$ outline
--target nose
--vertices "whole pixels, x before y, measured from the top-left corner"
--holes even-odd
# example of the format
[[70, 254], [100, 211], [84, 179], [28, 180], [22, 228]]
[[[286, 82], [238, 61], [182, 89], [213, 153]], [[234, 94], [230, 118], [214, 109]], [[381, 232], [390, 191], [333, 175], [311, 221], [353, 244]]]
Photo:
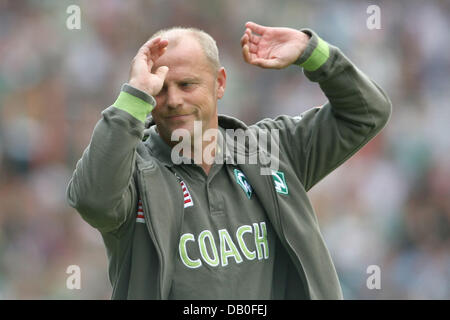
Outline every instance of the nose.
[[166, 97], [167, 107], [171, 109], [175, 109], [182, 106], [183, 102], [182, 95], [179, 89], [175, 86], [171, 86], [167, 88], [167, 95]]

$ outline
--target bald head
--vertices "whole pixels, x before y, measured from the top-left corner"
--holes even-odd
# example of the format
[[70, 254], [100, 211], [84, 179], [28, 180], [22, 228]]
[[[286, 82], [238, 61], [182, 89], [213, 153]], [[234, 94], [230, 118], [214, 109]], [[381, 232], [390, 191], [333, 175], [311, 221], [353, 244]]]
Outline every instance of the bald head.
[[177, 46], [181, 41], [187, 37], [190, 37], [198, 42], [206, 57], [210, 63], [214, 71], [218, 71], [221, 67], [217, 45], [214, 39], [210, 35], [205, 32], [201, 30], [196, 28], [178, 27], [171, 27], [173, 28], [159, 30], [149, 38], [151, 39], [155, 38], [159, 36], [169, 40], [169, 46]]

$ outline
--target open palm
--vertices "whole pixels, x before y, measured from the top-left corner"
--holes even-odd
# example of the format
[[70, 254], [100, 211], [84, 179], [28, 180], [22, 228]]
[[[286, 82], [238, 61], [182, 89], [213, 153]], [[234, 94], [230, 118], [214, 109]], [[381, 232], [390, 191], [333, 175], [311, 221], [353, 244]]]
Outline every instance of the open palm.
[[152, 68], [156, 60], [165, 53], [168, 44], [168, 40], [157, 37], [146, 42], [139, 50], [133, 60], [130, 71], [130, 78], [128, 82], [132, 86], [145, 92], [150, 95], [157, 95], [162, 88], [164, 81], [168, 71], [168, 66], [162, 66], [160, 67], [152, 73]]
[[255, 65], [265, 68], [279, 69], [284, 68], [295, 62], [305, 49], [309, 40], [309, 36], [302, 32], [291, 28], [273, 27], [265, 27], [252, 22], [247, 22], [245, 32], [241, 39], [241, 44], [243, 52], [244, 60], [249, 63]]

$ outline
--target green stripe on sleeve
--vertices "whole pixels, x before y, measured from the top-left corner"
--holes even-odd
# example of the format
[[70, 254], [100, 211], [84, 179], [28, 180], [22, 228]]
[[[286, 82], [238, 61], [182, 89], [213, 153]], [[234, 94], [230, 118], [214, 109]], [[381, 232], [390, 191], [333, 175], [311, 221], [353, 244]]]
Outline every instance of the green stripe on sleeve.
[[113, 105], [117, 108], [123, 110], [127, 112], [137, 119], [144, 123], [148, 114], [153, 110], [154, 106], [147, 102], [125, 91], [121, 91], [117, 99]]
[[305, 70], [310, 71], [314, 71], [321, 67], [327, 60], [329, 57], [329, 47], [327, 43], [323, 40], [320, 38], [318, 38], [318, 45], [313, 51], [310, 57], [303, 63], [300, 66], [304, 68]]

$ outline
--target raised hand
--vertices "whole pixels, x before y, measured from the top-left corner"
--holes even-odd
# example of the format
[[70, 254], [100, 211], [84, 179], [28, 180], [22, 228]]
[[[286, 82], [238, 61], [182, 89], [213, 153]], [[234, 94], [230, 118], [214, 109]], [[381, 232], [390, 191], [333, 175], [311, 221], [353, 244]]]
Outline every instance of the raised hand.
[[297, 60], [304, 51], [310, 38], [307, 34], [295, 29], [278, 27], [270, 27], [262, 26], [252, 22], [247, 22], [245, 25], [246, 29], [241, 39], [242, 52], [245, 61], [250, 64], [259, 66], [263, 68], [279, 69], [287, 67]]
[[153, 74], [151, 71], [155, 62], [166, 50], [169, 40], [161, 39], [161, 37], [157, 37], [146, 42], [139, 50], [133, 60], [130, 71], [130, 77], [128, 83], [132, 86], [151, 95], [157, 95], [162, 88], [164, 81], [168, 71], [168, 66], [160, 66]]

